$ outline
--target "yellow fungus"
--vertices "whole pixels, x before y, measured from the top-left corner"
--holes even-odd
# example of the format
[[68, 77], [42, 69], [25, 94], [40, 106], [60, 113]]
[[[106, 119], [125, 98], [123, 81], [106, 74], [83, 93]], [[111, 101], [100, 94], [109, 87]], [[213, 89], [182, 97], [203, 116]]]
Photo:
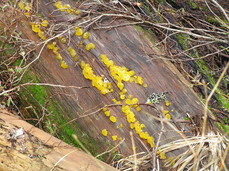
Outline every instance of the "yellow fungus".
[[76, 61], [76, 62], [80, 59], [78, 58], [80, 57], [77, 56], [73, 57], [74, 61]]
[[166, 159], [166, 156], [164, 152], [161, 152], [158, 150], [157, 154], [159, 154], [159, 158], [163, 160]]
[[62, 61], [62, 57], [61, 54], [57, 53], [59, 54], [56, 54], [56, 59]]
[[105, 111], [104, 114], [109, 117], [110, 115], [110, 111]]
[[121, 104], [121, 101], [117, 101], [116, 104]]
[[130, 128], [133, 129], [134, 129], [134, 124], [132, 123], [130, 123]]
[[115, 123], [117, 121], [116, 117], [112, 116], [109, 117], [111, 118], [109, 118], [111, 122]]
[[80, 11], [76, 10], [72, 11], [77, 15], [80, 14]]
[[59, 47], [55, 46], [52, 50], [54, 54], [58, 54]]
[[83, 31], [80, 27], [76, 27], [75, 30], [75, 35], [78, 36], [82, 36], [83, 35]]
[[88, 32], [83, 33], [83, 36], [81, 36], [85, 39], [88, 39], [90, 35], [90, 33]]
[[136, 108], [137, 111], [141, 111], [141, 107], [139, 106], [137, 107]]
[[40, 29], [40, 25], [38, 24], [32, 23], [31, 27], [32, 25], [32, 31], [36, 33], [40, 32], [41, 30]]
[[68, 67], [67, 63], [66, 62], [62, 60], [60, 63], [60, 66], [65, 69], [69, 68]]
[[101, 109], [105, 112], [106, 110], [107, 112], [107, 108], [106, 108]]
[[103, 77], [95, 75], [93, 70], [89, 64], [85, 64], [85, 62], [81, 62], [80, 67], [81, 65], [82, 71], [82, 72], [85, 78], [91, 80], [92, 82], [92, 86], [96, 87], [101, 93], [105, 95], [106, 94], [113, 91], [111, 88], [111, 86], [109, 82], [104, 82]]
[[26, 11], [30, 11], [31, 9], [31, 4], [30, 3], [26, 3], [24, 8]]
[[167, 100], [165, 100], [165, 104], [166, 106], [170, 106], [172, 104]]
[[48, 43], [47, 48], [51, 50], [55, 48], [56, 44], [56, 42], [51, 43], [53, 44], [49, 44]]
[[48, 25], [48, 21], [47, 20], [43, 20], [41, 23], [41, 24], [43, 27], [47, 27]]
[[118, 82], [117, 85], [120, 90], [123, 90], [124, 86], [125, 85], [121, 82]]
[[155, 146], [153, 141], [154, 141], [153, 137], [152, 136], [148, 136], [147, 139], [147, 143], [152, 147], [154, 147]]
[[76, 53], [75, 49], [71, 48], [73, 47], [68, 47], [67, 50], [71, 56], [72, 58], [76, 57], [77, 53]]
[[99, 56], [102, 60], [107, 58], [108, 57], [104, 54], [100, 54], [100, 56]]
[[138, 76], [135, 78], [135, 83], [142, 85], [143, 84], [143, 80], [142, 77]]
[[138, 98], [133, 98], [132, 100], [132, 104], [135, 104], [139, 102]]
[[88, 43], [90, 44], [87, 44], [85, 48], [86, 50], [90, 50], [95, 48], [95, 45], [92, 43]]
[[45, 33], [43, 31], [39, 31], [38, 34], [39, 37], [43, 40], [47, 39], [46, 38]]
[[20, 1], [18, 4], [19, 9], [23, 10], [25, 7], [25, 6], [24, 2]]
[[145, 125], [144, 124], [140, 124], [140, 128], [145, 128]]
[[84, 61], [81, 61], [80, 66], [82, 68], [84, 68], [86, 64]]
[[66, 38], [62, 38], [60, 39], [61, 43], [66, 43], [67, 41], [67, 39]]
[[125, 99], [125, 95], [120, 95], [120, 99], [123, 100]]
[[145, 88], [149, 86], [147, 84], [143, 84], [143, 88], [144, 86]]
[[116, 141], [117, 140], [117, 136], [115, 135], [113, 135], [112, 138], [113, 141]]
[[119, 127], [122, 128], [123, 126], [123, 124], [120, 124]]
[[103, 136], [107, 136], [108, 135], [108, 131], [105, 129], [104, 128], [101, 132]]
[[132, 150], [135, 151], [136, 150], [136, 146], [132, 146]]
[[62, 8], [63, 6], [62, 7], [62, 2], [60, 1], [58, 1], [54, 3], [55, 7], [58, 9]]
[[134, 98], [132, 97], [134, 96], [130, 94], [129, 96], [128, 94], [128, 99]]
[[122, 92], [123, 94], [127, 93], [127, 89], [123, 89]]
[[24, 14], [26, 17], [30, 17], [30, 13], [28, 12], [24, 12]]
[[169, 113], [165, 115], [165, 118], [170, 120], [171, 119], [171, 115]]
[[167, 110], [163, 110], [163, 112], [162, 110], [163, 114], [168, 114], [170, 112]]

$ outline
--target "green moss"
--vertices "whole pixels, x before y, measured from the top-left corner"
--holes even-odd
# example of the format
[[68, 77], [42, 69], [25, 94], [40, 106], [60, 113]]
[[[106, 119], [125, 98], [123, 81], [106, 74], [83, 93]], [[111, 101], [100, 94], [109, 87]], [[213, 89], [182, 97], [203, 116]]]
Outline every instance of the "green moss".
[[156, 0], [159, 4], [163, 4], [167, 1], [164, 0]]
[[[34, 100], [38, 102], [43, 106], [44, 106], [47, 96], [46, 89], [44, 86], [34, 85], [30, 86], [27, 86], [26, 89], [30, 92], [24, 92], [27, 90], [21, 90], [27, 95], [29, 93], [33, 96]], [[22, 83], [32, 82], [35, 83], [39, 83], [38, 79], [36, 78], [35, 74], [30, 71], [28, 71], [24, 76], [22, 80]]]
[[[206, 66], [205, 62], [201, 59], [199, 60], [196, 61], [196, 62], [199, 67], [201, 72], [205, 74], [207, 76], [210, 83], [213, 87], [215, 86], [216, 82], [214, 78], [211, 73], [211, 72], [207, 66]], [[221, 89], [217, 88], [216, 90], [217, 94], [215, 94], [216, 97], [218, 102], [220, 103], [220, 107], [221, 107], [227, 110], [228, 112], [229, 110], [229, 103], [227, 98], [221, 95], [222, 93], [223, 95], [223, 91]], [[199, 56], [198, 54], [194, 57]]]
[[187, 1], [187, 2], [191, 9], [195, 10], [196, 8], [197, 10], [197, 4], [195, 2], [191, 1]]
[[155, 43], [155, 41], [154, 37], [156, 37], [154, 33], [151, 29], [145, 29], [140, 26], [135, 26], [136, 30], [137, 30], [144, 33], [151, 42]]
[[[26, 86], [26, 88], [22, 88], [19, 92], [23, 108], [25, 108], [29, 114], [28, 118], [39, 118], [42, 116], [44, 107], [46, 108], [45, 115], [42, 122], [42, 128], [47, 132], [53, 134], [65, 142], [74, 146], [81, 148], [77, 141], [73, 137], [72, 139], [72, 134], [76, 134], [81, 142], [85, 147], [87, 149], [94, 155], [96, 155], [101, 152], [99, 146], [102, 143], [96, 141], [88, 135], [81, 130], [80, 126], [75, 122], [70, 124], [64, 125], [71, 119], [64, 115], [67, 111], [63, 110], [60, 103], [50, 98], [48, 92], [53, 91], [49, 88], [44, 86], [32, 85], [34, 86]], [[40, 82], [33, 72], [30, 69], [24, 76], [21, 83], [31, 82], [36, 83]], [[36, 122], [30, 122], [33, 124], [37, 124], [37, 120]], [[31, 107], [26, 108], [26, 106], [33, 106]]]
[[177, 40], [179, 44], [183, 49], [183, 50], [187, 50], [189, 47], [188, 43], [189, 35], [185, 34], [182, 34], [180, 33], [176, 35]]
[[215, 18], [211, 16], [210, 15], [207, 19], [208, 22], [217, 26], [221, 26], [221, 23]]
[[210, 23], [214, 25], [219, 27], [223, 27], [228, 28], [228, 26], [227, 26], [229, 23], [227, 20], [222, 20], [219, 18], [214, 17], [210, 16], [208, 16], [206, 20]]
[[8, 43], [4, 43], [0, 41], [0, 49], [3, 48], [5, 49], [1, 52], [2, 57], [3, 56], [11, 56], [15, 53], [15, 49], [13, 45]]
[[217, 122], [215, 123], [218, 128], [222, 131], [226, 133], [228, 136], [229, 134], [229, 125], [224, 124], [219, 122]]
[[21, 66], [23, 62], [23, 59], [21, 58], [19, 58], [11, 65], [16, 66]]
[[[196, 63], [200, 69], [199, 71], [205, 75], [206, 75], [210, 83], [213, 87], [215, 86], [216, 82], [215, 78], [212, 76], [211, 72], [205, 63], [203, 59], [198, 59], [200, 60], [196, 60]], [[223, 91], [218, 88], [216, 90], [217, 94], [215, 95], [219, 103], [221, 108], [223, 108], [227, 110], [229, 110], [229, 106], [228, 99], [221, 95], [222, 93], [223, 95]], [[180, 34], [180, 33], [176, 35], [177, 40], [179, 44], [182, 48], [184, 50], [185, 50], [189, 49], [189, 45], [188, 38], [189, 40], [189, 35], [185, 34]], [[198, 52], [195, 50], [192, 51], [194, 52], [189, 52], [189, 55], [195, 58], [198, 58], [199, 56]]]

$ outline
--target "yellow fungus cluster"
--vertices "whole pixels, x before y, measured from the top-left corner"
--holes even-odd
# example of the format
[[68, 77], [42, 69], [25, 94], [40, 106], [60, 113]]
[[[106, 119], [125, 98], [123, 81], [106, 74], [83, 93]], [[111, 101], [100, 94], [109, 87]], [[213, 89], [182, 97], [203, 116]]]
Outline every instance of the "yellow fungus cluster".
[[86, 45], [85, 48], [85, 49], [89, 51], [90, 50], [95, 48], [95, 45], [92, 43], [90, 43]]
[[[108, 136], [109, 132], [105, 129], [104, 128], [101, 132], [102, 135], [106, 137]], [[119, 137], [116, 135], [112, 135], [111, 137], [113, 141], [116, 141], [118, 138]], [[119, 138], [121, 141], [122, 139], [123, 138]]]
[[83, 31], [80, 27], [76, 27], [75, 30], [75, 35], [78, 36], [82, 36], [83, 35]]
[[135, 114], [131, 111], [131, 107], [128, 105], [123, 105], [122, 107], [122, 111], [126, 116], [127, 122], [130, 123], [130, 128], [135, 130], [135, 131], [139, 136], [141, 138], [147, 140], [147, 142], [152, 148], [154, 145], [154, 141], [153, 137], [148, 134], [148, 132], [144, 132], [143, 129], [145, 126], [144, 124], [140, 124], [135, 117]]
[[[125, 115], [127, 121], [130, 125], [131, 129], [133, 129], [138, 134], [140, 138], [146, 140], [148, 144], [152, 147], [154, 146], [154, 140], [152, 136], [150, 136], [148, 132], [144, 131], [145, 125], [140, 123], [136, 118], [132, 108], [135, 108], [136, 111], [141, 111], [141, 107], [138, 105], [139, 101], [138, 98], [135, 98], [131, 95], [127, 95], [127, 91], [124, 84], [126, 82], [134, 82], [144, 87], [149, 85], [145, 84], [142, 77], [136, 75], [135, 71], [127, 69], [128, 68], [115, 65], [113, 61], [108, 58], [105, 54], [100, 54], [101, 61], [104, 63], [107, 68], [109, 68], [110, 74], [117, 82], [116, 83], [120, 91], [119, 94], [121, 101], [117, 101], [115, 98], [111, 100], [117, 104], [125, 103], [122, 106], [122, 111]], [[103, 76], [99, 76], [95, 74], [91, 66], [83, 61], [81, 61], [80, 66], [82, 69], [82, 73], [85, 78], [91, 80], [93, 86], [95, 87], [104, 95], [108, 93], [113, 92], [113, 90], [111, 86], [111, 82], [105, 80]], [[62, 2], [59, 1], [55, 3], [56, 8], [60, 10], [60, 11], [64, 11], [70, 13], [75, 13], [76, 11], [68, 4], [63, 5]], [[84, 39], [88, 39], [90, 37], [90, 33], [85, 31], [79, 27], [75, 27], [75, 35]], [[117, 123], [117, 118], [111, 114], [111, 113], [107, 108], [103, 108], [103, 112], [105, 116], [109, 118], [112, 123]], [[67, 50], [71, 56], [71, 57], [75, 58], [77, 55], [76, 51], [72, 48], [70, 46]], [[95, 48], [95, 46], [93, 43], [89, 43], [84, 47], [88, 51]], [[104, 128], [101, 132], [103, 136], [108, 136], [109, 132]], [[118, 139], [118, 135], [112, 135], [111, 137], [114, 142]], [[62, 43], [66, 43], [66, 39], [61, 37], [59, 38]], [[83, 47], [83, 41], [81, 40], [78, 47]], [[61, 61], [61, 67], [65, 67], [65, 63]], [[116, 128], [121, 128], [124, 126], [121, 124]], [[55, 49], [55, 46], [51, 45], [49, 46]], [[55, 54], [59, 57], [57, 51]], [[123, 138], [119, 138], [120, 140]]]
[[117, 101], [116, 99], [113, 99], [111, 100], [117, 104], [121, 104], [121, 101]]
[[117, 135], [113, 135], [112, 138], [113, 141], [116, 141], [118, 136]]
[[88, 39], [90, 37], [90, 33], [88, 32], [83, 33], [83, 37], [82, 35], [83, 39]]
[[67, 50], [72, 58], [75, 60], [73, 61], [78, 61], [79, 60], [79, 56], [78, 56], [76, 51], [74, 51], [76, 50], [71, 47], [68, 47]]
[[170, 120], [171, 119], [171, 115], [170, 114], [166, 114], [165, 117], [165, 119], [169, 119]]
[[47, 20], [43, 20], [41, 23], [41, 24], [43, 27], [47, 27], [49, 23], [48, 22]]
[[169, 119], [170, 120], [172, 118], [171, 115], [170, 115], [168, 110], [162, 110], [162, 112], [164, 116], [165, 119]]
[[115, 116], [110, 116], [110, 118], [109, 118], [111, 122], [115, 123], [117, 120]]
[[61, 62], [60, 60], [60, 66], [65, 69], [69, 68], [68, 67], [68, 66], [66, 62], [62, 60]]
[[[122, 67], [115, 65], [113, 61], [108, 58], [105, 54], [100, 54], [100, 57], [102, 61], [109, 69], [112, 76], [117, 82], [117, 87], [123, 92], [120, 95], [120, 99], [123, 100], [126, 98], [124, 94], [128, 91], [125, 89], [124, 88], [124, 83], [122, 82], [134, 82], [140, 85], [144, 85], [144, 87], [147, 87], [147, 84], [142, 84], [144, 83], [142, 77], [135, 75], [136, 74], [135, 71], [129, 69], [125, 67]], [[123, 91], [124, 90], [126, 91]]]
[[61, 36], [59, 36], [58, 39], [59, 39], [61, 43], [66, 43], [67, 41], [67, 39]]
[[46, 27], [48, 26], [48, 21], [46, 20], [44, 20], [40, 23], [36, 23], [32, 22], [30, 23], [32, 31], [36, 33], [37, 33], [37, 34], [42, 40], [46, 40], [46, 37], [44, 31], [42, 31], [41, 26]]
[[115, 116], [111, 116], [111, 115], [110, 111], [106, 108], [103, 108], [103, 111], [106, 116], [109, 117], [109, 120], [114, 123], [117, 122], [117, 118]]
[[92, 86], [96, 87], [101, 93], [101, 94], [105, 94], [104, 95], [110, 92], [113, 92], [113, 89], [111, 87], [111, 82], [105, 82], [103, 79], [103, 77], [95, 75], [93, 70], [91, 66], [88, 64], [87, 64], [83, 61], [82, 60], [80, 65], [82, 69], [82, 72], [85, 78], [91, 80], [92, 82]]
[[18, 5], [19, 9], [25, 11], [24, 14], [25, 16], [29, 17], [30, 16], [31, 6], [32, 6], [31, 3], [28, 3], [22, 0], [18, 3]]
[[162, 152], [159, 150], [158, 149], [157, 153], [159, 156], [159, 158], [163, 160], [167, 158], [164, 152]]
[[165, 100], [165, 106], [167, 106], [167, 107], [171, 105], [171, 103], [167, 100]]
[[111, 115], [109, 110], [107, 108], [103, 108], [103, 113], [104, 111], [105, 116], [109, 117]]
[[107, 136], [108, 135], [108, 131], [105, 129], [104, 128], [101, 132], [103, 136]]
[[51, 50], [52, 50], [52, 52], [56, 55], [56, 59], [60, 61], [60, 66], [65, 69], [69, 68], [68, 67], [68, 64], [64, 61], [60, 53], [58, 52], [59, 48], [56, 44], [56, 42], [51, 43], [53, 44], [48, 43], [50, 44], [47, 44], [47, 48]]
[[77, 9], [72, 8], [70, 4], [62, 4], [62, 2], [60, 1], [56, 1], [58, 2], [55, 2], [54, 6], [58, 9], [63, 12], [68, 12], [70, 14], [78, 14], [76, 15], [80, 14], [80, 11], [76, 10]]

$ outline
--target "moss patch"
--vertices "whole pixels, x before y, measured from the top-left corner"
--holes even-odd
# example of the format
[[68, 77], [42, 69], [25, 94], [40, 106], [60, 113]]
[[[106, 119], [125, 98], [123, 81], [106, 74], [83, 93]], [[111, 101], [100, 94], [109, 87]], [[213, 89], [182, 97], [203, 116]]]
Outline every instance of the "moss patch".
[[188, 4], [191, 9], [193, 10], [197, 9], [197, 4], [196, 3], [191, 1], [187, 1]]
[[[79, 125], [75, 121], [74, 124], [69, 124], [65, 125], [70, 119], [63, 115], [67, 112], [62, 109], [61, 104], [54, 100], [49, 97], [49, 92], [53, 91], [48, 87], [36, 85], [31, 86], [27, 86], [19, 91], [19, 93], [22, 105], [21, 105], [25, 110], [26, 108], [27, 118], [35, 118], [40, 119], [45, 112], [45, 114], [41, 123], [39, 126], [47, 132], [53, 134], [65, 142], [74, 146], [81, 148], [77, 141], [73, 137], [72, 139], [72, 134], [76, 134], [81, 142], [85, 147], [89, 151], [94, 155], [98, 154], [100, 149], [99, 146], [100, 142], [97, 142], [88, 135], [82, 131]], [[24, 76], [21, 83], [31, 82], [35, 83], [39, 83], [39, 81], [35, 74], [30, 70]], [[37, 121], [32, 121], [31, 124], [37, 124]], [[61, 127], [62, 125], [66, 126]]]

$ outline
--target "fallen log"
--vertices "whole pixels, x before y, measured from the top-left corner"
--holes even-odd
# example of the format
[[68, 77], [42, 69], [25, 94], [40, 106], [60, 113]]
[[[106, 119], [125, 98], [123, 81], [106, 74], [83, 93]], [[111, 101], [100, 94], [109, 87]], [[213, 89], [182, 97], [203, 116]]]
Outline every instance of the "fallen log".
[[76, 148], [69, 145], [47, 133], [35, 127], [15, 116], [14, 114], [10, 113], [3, 109], [0, 109], [0, 132], [1, 136], [0, 141], [0, 170], [8, 171], [15, 170], [43, 170], [41, 171], [50, 170], [67, 170], [71, 171], [80, 170], [92, 170], [90, 171], [99, 170], [105, 170], [109, 171], [113, 170], [115, 171], [116, 169], [104, 163], [90, 155]]

